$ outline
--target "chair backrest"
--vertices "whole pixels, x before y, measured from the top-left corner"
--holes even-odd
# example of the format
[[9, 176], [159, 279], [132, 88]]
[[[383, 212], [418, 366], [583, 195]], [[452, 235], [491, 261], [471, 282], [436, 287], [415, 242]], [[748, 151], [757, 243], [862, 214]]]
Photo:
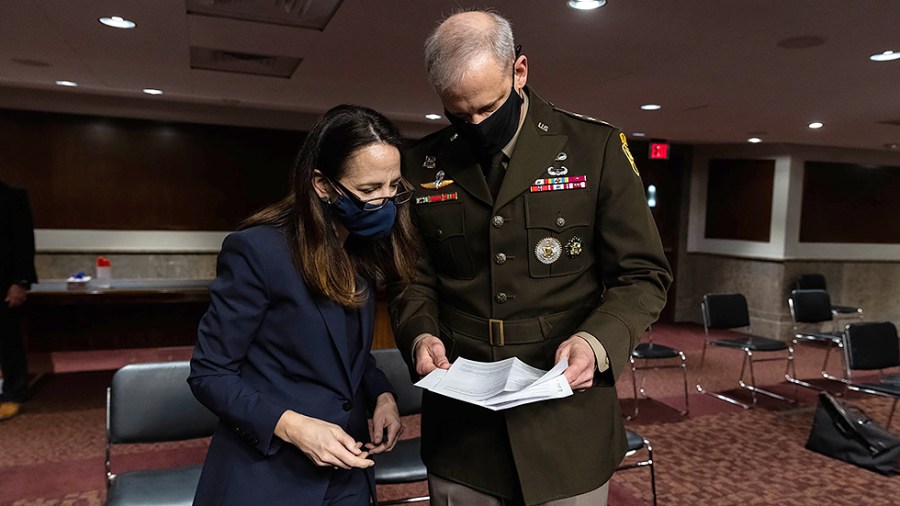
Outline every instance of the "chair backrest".
[[108, 391], [107, 408], [107, 431], [108, 443], [149, 443], [182, 440], [210, 436], [214, 432], [218, 418], [194, 397], [187, 382], [190, 366], [188, 361], [136, 364], [124, 366], [115, 373]]
[[796, 289], [801, 290], [812, 289], [827, 290], [825, 277], [821, 274], [800, 274], [795, 283]]
[[725, 294], [714, 294], [710, 293], [704, 295], [702, 307], [703, 311], [704, 325], [709, 329], [729, 329], [743, 327], [749, 327], [750, 323], [747, 303], [745, 298], [741, 293]]
[[789, 300], [789, 304], [792, 316], [795, 323], [819, 323], [833, 320], [830, 297], [827, 291], [819, 289], [792, 290]]
[[845, 327], [845, 350], [847, 361], [847, 367], [852, 370], [874, 370], [900, 366], [900, 344], [896, 328], [892, 322], [863, 322], [850, 324]]
[[372, 351], [379, 369], [384, 372], [394, 389], [397, 397], [398, 409], [401, 416], [421, 413], [422, 389], [414, 386], [410, 378], [409, 370], [398, 349], [391, 349], [377, 349]]

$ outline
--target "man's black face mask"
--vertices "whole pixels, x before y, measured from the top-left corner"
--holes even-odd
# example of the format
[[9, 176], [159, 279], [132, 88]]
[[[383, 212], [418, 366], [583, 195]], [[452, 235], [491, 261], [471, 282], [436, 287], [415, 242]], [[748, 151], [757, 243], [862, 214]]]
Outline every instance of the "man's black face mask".
[[501, 151], [504, 146], [512, 139], [518, 127], [520, 113], [523, 100], [515, 90], [513, 80], [513, 87], [506, 101], [486, 119], [477, 124], [469, 123], [445, 110], [445, 114], [451, 124], [455, 126], [459, 134], [485, 157], [490, 157]]

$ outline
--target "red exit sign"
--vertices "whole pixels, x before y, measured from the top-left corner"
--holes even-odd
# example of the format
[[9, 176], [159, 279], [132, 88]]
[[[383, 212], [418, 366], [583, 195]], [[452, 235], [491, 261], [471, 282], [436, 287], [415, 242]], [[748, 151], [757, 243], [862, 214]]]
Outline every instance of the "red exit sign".
[[669, 159], [669, 151], [670, 145], [666, 143], [657, 143], [653, 142], [655, 143], [650, 143], [650, 148], [649, 159]]

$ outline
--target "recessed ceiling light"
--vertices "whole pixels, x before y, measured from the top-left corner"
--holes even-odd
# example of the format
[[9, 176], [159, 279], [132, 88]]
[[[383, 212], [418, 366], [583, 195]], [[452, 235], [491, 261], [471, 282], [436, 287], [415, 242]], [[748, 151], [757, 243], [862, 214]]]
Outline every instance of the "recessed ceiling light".
[[112, 16], [110, 17], [102, 17], [97, 20], [107, 26], [115, 28], [126, 29], [132, 29], [137, 25], [132, 21], [128, 20], [118, 16]]
[[425, 118], [431, 120], [438, 120], [442, 118], [442, 116], [438, 114], [431, 113], [425, 115]]
[[643, 132], [633, 132], [633, 134], [631, 134], [635, 137], [645, 137], [645, 133]]
[[813, 123], [809, 123], [808, 126], [811, 129], [819, 129], [823, 127], [824, 126], [823, 123], [819, 122], [811, 122]]
[[752, 143], [761, 143], [762, 141], [763, 140], [757, 137], [752, 137], [747, 139], [747, 142]]
[[648, 111], [658, 110], [662, 108], [662, 106], [658, 104], [645, 104], [640, 106], [640, 109]]
[[596, 9], [605, 5], [607, 0], [568, 0], [568, 6], [575, 9], [582, 10], [591, 10]]
[[900, 51], [894, 51], [888, 50], [881, 53], [874, 54], [870, 56], [870, 60], [882, 62], [883, 61], [890, 61], [900, 59]]
[[66, 80], [59, 80], [55, 81], [55, 84], [62, 86], [75, 87], [79, 85], [75, 82]]
[[142, 91], [147, 94], [152, 95], [159, 95], [163, 94], [163, 90], [148, 88], [146, 88], [142, 90]]

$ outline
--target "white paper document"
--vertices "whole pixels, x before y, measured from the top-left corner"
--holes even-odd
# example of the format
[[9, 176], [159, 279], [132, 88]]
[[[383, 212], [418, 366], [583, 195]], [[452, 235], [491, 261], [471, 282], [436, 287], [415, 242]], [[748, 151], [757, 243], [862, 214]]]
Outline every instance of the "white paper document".
[[480, 362], [459, 358], [454, 362], [448, 370], [436, 369], [414, 385], [445, 396], [484, 407], [496, 411], [528, 403], [571, 396], [573, 393], [563, 373], [568, 364], [566, 359], [560, 362], [547, 372], [533, 367], [513, 357], [497, 362]]

